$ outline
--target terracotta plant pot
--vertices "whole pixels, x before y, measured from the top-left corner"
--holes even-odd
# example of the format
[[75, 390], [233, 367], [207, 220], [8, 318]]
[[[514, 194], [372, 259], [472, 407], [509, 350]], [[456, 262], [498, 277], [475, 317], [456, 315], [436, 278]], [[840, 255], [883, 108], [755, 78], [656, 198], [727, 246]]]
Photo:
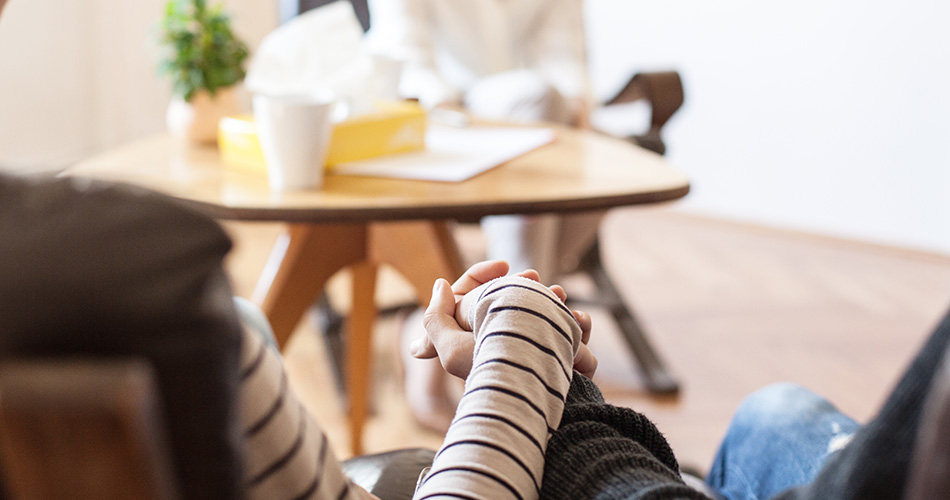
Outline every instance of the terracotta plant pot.
[[239, 112], [239, 105], [234, 86], [218, 90], [213, 97], [205, 90], [198, 90], [189, 102], [178, 96], [173, 97], [166, 112], [166, 126], [173, 135], [198, 143], [215, 143], [217, 139], [218, 123], [221, 117]]

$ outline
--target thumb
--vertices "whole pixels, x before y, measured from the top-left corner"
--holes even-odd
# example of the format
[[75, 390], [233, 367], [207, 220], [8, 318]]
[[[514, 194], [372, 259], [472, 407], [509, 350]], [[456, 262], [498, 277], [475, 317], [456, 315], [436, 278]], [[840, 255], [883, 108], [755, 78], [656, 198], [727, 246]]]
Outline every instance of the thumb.
[[438, 356], [436, 344], [447, 331], [458, 330], [459, 326], [454, 318], [456, 308], [454, 295], [447, 281], [443, 279], [437, 279], [434, 285], [430, 302], [425, 311], [423, 318], [426, 335], [414, 341], [411, 347], [411, 353], [414, 357], [426, 359]]
[[443, 277], [436, 280], [433, 286], [432, 294], [429, 305], [427, 307], [425, 314], [428, 315], [432, 313], [444, 315], [450, 317], [454, 317], [456, 307], [454, 294], [448, 282]]

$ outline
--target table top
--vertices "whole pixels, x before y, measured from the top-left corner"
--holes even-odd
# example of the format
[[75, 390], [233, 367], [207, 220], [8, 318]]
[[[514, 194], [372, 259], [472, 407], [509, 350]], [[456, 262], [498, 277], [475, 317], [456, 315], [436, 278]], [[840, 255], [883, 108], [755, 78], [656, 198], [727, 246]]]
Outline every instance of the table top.
[[320, 190], [278, 193], [270, 191], [265, 177], [239, 172], [223, 167], [216, 147], [187, 144], [166, 134], [151, 137], [109, 150], [79, 163], [65, 171], [64, 175], [129, 183], [162, 192], [196, 205], [213, 216], [225, 219], [324, 223], [398, 220], [470, 218], [498, 214], [560, 213], [603, 209], [619, 206], [669, 201], [685, 196], [689, 190], [688, 178], [658, 155], [621, 140], [591, 131], [557, 127], [557, 138], [554, 142], [463, 182], [440, 182], [364, 177], [329, 174]]

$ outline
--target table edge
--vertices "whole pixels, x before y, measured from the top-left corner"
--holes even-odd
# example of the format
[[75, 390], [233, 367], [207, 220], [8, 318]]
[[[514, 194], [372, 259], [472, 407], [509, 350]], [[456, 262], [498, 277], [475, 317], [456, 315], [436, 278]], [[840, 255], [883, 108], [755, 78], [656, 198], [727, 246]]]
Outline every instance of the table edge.
[[689, 182], [683, 185], [667, 189], [648, 192], [605, 196], [593, 198], [561, 199], [546, 201], [527, 201], [486, 204], [437, 204], [424, 206], [347, 209], [330, 208], [319, 210], [311, 208], [238, 208], [209, 203], [187, 198], [175, 198], [218, 219], [270, 222], [318, 223], [364, 223], [369, 220], [378, 221], [453, 219], [470, 219], [493, 215], [515, 214], [568, 213], [603, 210], [618, 207], [674, 201], [684, 197], [691, 191]]

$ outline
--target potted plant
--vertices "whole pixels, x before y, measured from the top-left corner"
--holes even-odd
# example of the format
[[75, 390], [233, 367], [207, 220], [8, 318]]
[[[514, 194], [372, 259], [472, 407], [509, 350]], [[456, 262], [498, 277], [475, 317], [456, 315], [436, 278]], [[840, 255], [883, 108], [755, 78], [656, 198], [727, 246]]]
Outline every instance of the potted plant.
[[173, 98], [166, 115], [167, 127], [174, 133], [199, 142], [213, 142], [217, 135], [217, 124], [221, 117], [239, 110], [233, 88], [242, 81], [245, 75], [244, 66], [248, 56], [247, 46], [231, 32], [230, 17], [224, 13], [221, 5], [208, 6], [206, 0], [168, 0], [161, 25], [160, 43], [166, 50], [166, 54], [160, 63], [159, 72], [171, 78], [173, 85]]

